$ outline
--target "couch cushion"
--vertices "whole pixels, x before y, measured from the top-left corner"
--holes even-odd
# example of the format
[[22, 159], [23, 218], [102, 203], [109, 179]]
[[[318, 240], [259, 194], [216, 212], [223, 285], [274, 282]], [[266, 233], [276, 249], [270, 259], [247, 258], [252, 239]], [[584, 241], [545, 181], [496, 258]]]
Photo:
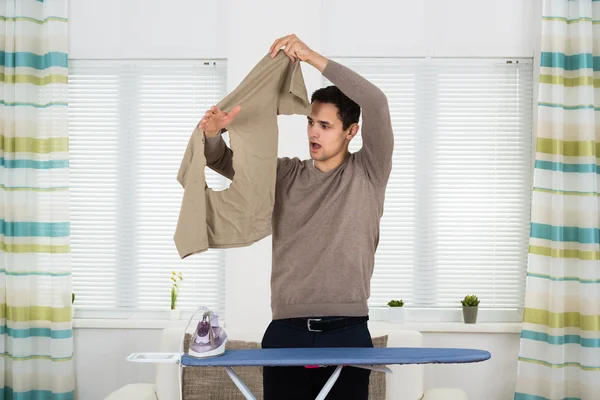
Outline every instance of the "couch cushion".
[[[231, 380], [223, 367], [206, 367], [202, 368], [183, 368], [183, 400], [215, 400], [219, 399], [228, 400], [241, 400], [245, 399]], [[236, 367], [235, 371], [248, 387], [258, 400], [263, 399], [262, 380], [262, 367]], [[379, 372], [372, 372], [369, 388], [369, 400], [386, 400], [386, 388], [385, 373]], [[227, 344], [226, 349], [260, 349], [260, 343], [234, 340], [230, 340]], [[374, 347], [387, 347], [387, 336], [373, 338]], [[187, 352], [191, 335], [187, 334], [185, 340], [183, 351]]]

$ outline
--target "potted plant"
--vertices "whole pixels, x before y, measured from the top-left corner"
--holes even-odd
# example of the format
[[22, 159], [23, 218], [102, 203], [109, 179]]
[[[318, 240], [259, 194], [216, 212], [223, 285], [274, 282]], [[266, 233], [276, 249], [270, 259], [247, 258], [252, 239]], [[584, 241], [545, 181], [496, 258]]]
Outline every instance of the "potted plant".
[[181, 281], [183, 280], [181, 272], [172, 271], [171, 278], [170, 276], [171, 284], [171, 298], [170, 315], [170, 319], [175, 320], [179, 319], [180, 311], [179, 309], [176, 309], [176, 304], [180, 287], [179, 286]]
[[404, 304], [403, 300], [392, 300], [387, 303], [388, 307], [389, 317], [390, 322], [404, 322], [404, 307], [403, 309]]
[[468, 295], [461, 301], [463, 308], [463, 314], [464, 322], [468, 324], [472, 324], [476, 323], [478, 310], [478, 306], [480, 302], [476, 295]]

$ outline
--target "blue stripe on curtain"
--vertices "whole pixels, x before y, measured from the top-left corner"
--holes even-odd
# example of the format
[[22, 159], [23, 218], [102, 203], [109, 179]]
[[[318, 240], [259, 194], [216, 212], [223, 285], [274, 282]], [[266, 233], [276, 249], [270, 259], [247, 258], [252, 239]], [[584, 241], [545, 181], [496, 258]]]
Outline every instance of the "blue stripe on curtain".
[[567, 55], [563, 53], [549, 52], [541, 52], [541, 66], [551, 68], [561, 68], [570, 71], [593, 68], [594, 71], [600, 71], [600, 57], [594, 56], [590, 53]]
[[33, 390], [26, 392], [13, 392], [12, 388], [8, 387], [5, 387], [3, 392], [0, 388], [0, 400], [75, 400], [74, 391], [65, 393], [53, 393], [49, 391], [41, 390]]
[[0, 166], [4, 166], [6, 168], [18, 168], [41, 169], [65, 168], [69, 167], [69, 160], [50, 160], [46, 161], [30, 160], [6, 160], [2, 157], [0, 157]]
[[54, 339], [66, 339], [72, 337], [72, 329], [58, 330], [53, 330], [49, 328], [39, 328], [17, 329], [9, 328], [5, 325], [0, 327], [0, 334], [7, 334], [11, 337], [17, 339], [22, 339], [32, 337], [48, 337]]
[[600, 338], [583, 338], [579, 335], [571, 334], [554, 336], [546, 333], [527, 330], [523, 330], [521, 333], [521, 338], [543, 342], [554, 345], [575, 344], [581, 345], [583, 347], [596, 348], [600, 348]]
[[593, 173], [600, 174], [600, 165], [597, 165], [594, 163], [577, 164], [569, 163], [555, 162], [540, 160], [536, 160], [534, 167], [538, 169], [557, 171], [569, 173]]
[[28, 52], [16, 52], [12, 53], [10, 52], [0, 51], [0, 65], [8, 68], [27, 67], [42, 70], [51, 67], [61, 67], [68, 68], [68, 57], [67, 53], [59, 52], [51, 52], [41, 55]]
[[26, 237], [30, 236], [35, 237], [65, 237], [70, 235], [70, 222], [8, 222], [0, 218], [0, 235], [4, 235], [8, 237]]
[[587, 228], [564, 226], [554, 226], [549, 224], [531, 223], [531, 237], [548, 240], [566, 242], [591, 243], [600, 243], [600, 230], [597, 228]]
[[[552, 400], [545, 397], [540, 396], [517, 393], [514, 398], [516, 400]], [[551, 399], [554, 400], [582, 400], [581, 398], [577, 397], [567, 397], [569, 398], [557, 399]]]

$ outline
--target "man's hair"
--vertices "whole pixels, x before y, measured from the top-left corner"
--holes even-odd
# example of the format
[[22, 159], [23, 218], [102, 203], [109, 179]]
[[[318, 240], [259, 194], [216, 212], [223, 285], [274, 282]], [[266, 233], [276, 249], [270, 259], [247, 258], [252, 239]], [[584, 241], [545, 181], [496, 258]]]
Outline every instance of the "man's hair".
[[329, 86], [316, 90], [311, 97], [311, 104], [316, 101], [320, 103], [329, 103], [335, 105], [338, 110], [339, 119], [343, 122], [343, 130], [346, 130], [351, 124], [359, 122], [360, 113], [361, 111], [359, 105], [344, 94], [340, 89], [335, 86]]

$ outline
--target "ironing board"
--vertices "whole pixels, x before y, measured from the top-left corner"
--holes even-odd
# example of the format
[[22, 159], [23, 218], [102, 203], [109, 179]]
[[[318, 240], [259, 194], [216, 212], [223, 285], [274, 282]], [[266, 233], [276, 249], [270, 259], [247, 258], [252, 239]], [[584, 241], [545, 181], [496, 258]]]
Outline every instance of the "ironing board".
[[[185, 367], [224, 367], [232, 380], [247, 400], [255, 400], [254, 396], [245, 384], [234, 371], [233, 367], [244, 366], [336, 366], [335, 370], [315, 400], [324, 400], [338, 378], [343, 367], [356, 367], [389, 373], [393, 372], [385, 365], [408, 364], [434, 364], [439, 363], [448, 364], [482, 362], [492, 357], [488, 351], [472, 349], [446, 348], [287, 348], [279, 349], [228, 350], [222, 356], [207, 358], [193, 358], [184, 353], [180, 358], [178, 353], [154, 353], [164, 355], [154, 358], [140, 356], [145, 353], [134, 353], [128, 357], [128, 361], [163, 362], [167, 359], [175, 360]], [[170, 358], [164, 354], [173, 354]]]

